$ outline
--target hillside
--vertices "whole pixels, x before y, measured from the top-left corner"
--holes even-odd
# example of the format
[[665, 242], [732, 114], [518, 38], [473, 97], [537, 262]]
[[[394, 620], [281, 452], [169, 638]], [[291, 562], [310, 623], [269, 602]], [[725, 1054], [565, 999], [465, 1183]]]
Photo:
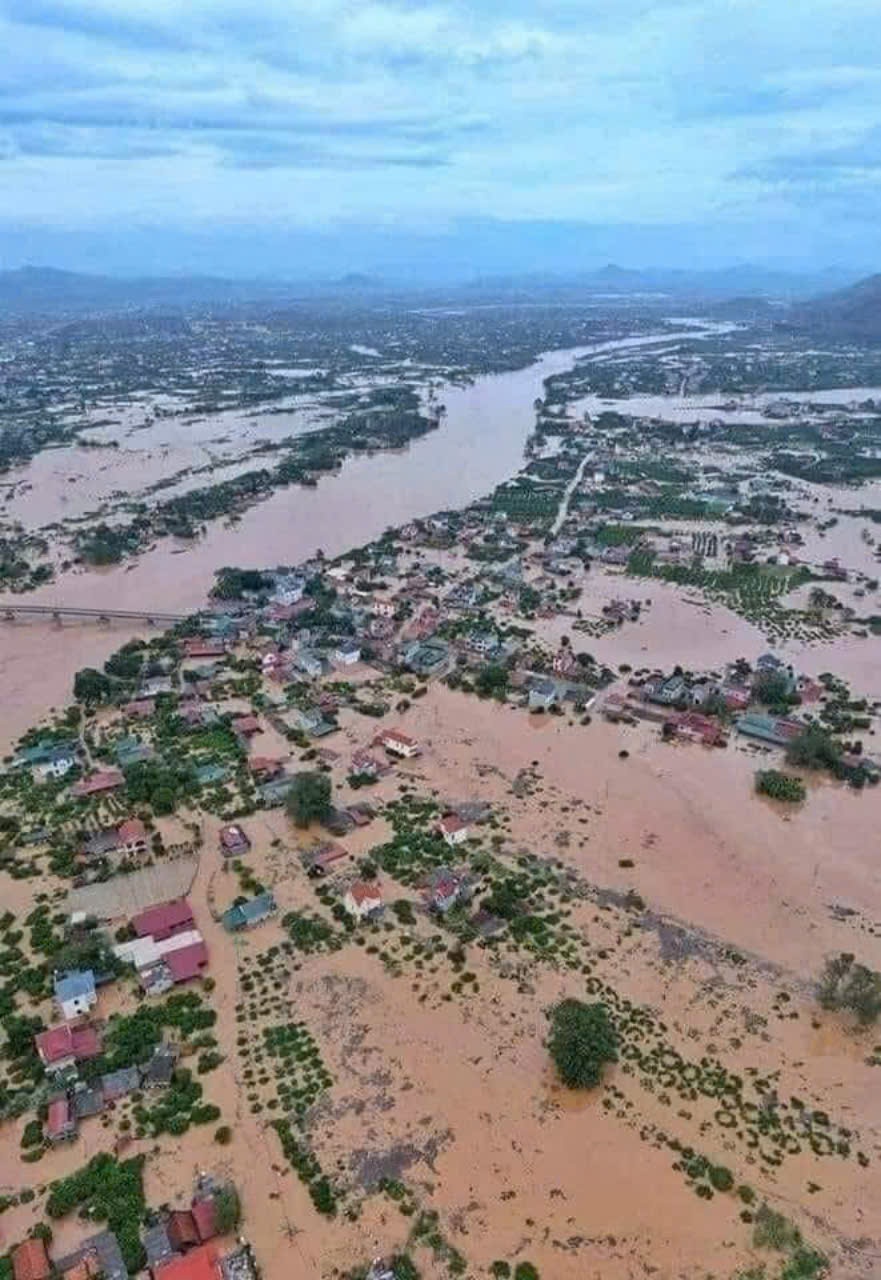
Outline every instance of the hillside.
[[881, 274], [875, 274], [845, 289], [818, 298], [793, 310], [790, 318], [797, 327], [819, 331], [836, 338], [881, 342]]

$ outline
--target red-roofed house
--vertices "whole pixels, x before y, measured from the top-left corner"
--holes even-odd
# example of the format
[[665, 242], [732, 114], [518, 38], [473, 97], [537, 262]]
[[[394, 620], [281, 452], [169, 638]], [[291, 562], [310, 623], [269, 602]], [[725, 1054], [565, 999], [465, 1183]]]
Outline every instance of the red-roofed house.
[[351, 885], [344, 896], [343, 905], [348, 914], [359, 920], [367, 919], [382, 911], [383, 904], [382, 891], [377, 881], [356, 881]]
[[184, 640], [184, 658], [218, 658], [226, 655], [226, 646], [222, 641], [208, 639], [201, 637], [190, 637]]
[[77, 1024], [65, 1022], [40, 1033], [35, 1037], [35, 1048], [46, 1070], [50, 1072], [58, 1072], [73, 1066], [79, 1061], [97, 1057], [101, 1051], [101, 1041], [96, 1029], [88, 1024]]
[[375, 737], [374, 744], [384, 747], [390, 753], [406, 758], [412, 758], [420, 753], [419, 744], [410, 736], [395, 728], [381, 730]]
[[237, 735], [246, 738], [250, 738], [263, 731], [258, 719], [253, 715], [244, 715], [236, 718], [232, 722], [232, 728]]
[[218, 1233], [216, 1201], [212, 1195], [206, 1198], [193, 1200], [191, 1211], [200, 1240], [204, 1242], [214, 1238]]
[[255, 756], [249, 760], [248, 765], [252, 775], [263, 780], [269, 780], [276, 777], [283, 772], [284, 761], [280, 759], [260, 756]]
[[47, 1141], [54, 1145], [61, 1142], [73, 1139], [76, 1135], [77, 1126], [68, 1097], [64, 1095], [49, 1102], [47, 1119], [44, 1126], [44, 1135]]
[[51, 1272], [51, 1266], [44, 1241], [38, 1238], [29, 1238], [12, 1251], [11, 1260], [14, 1280], [47, 1280]]
[[131, 925], [137, 937], [152, 937], [157, 941], [161, 941], [192, 928], [194, 923], [194, 916], [189, 903], [184, 897], [148, 909], [131, 919]]
[[208, 964], [208, 952], [205, 943], [201, 941], [165, 954], [163, 960], [169, 971], [175, 984], [189, 981], [199, 976]]
[[169, 1241], [176, 1252], [183, 1253], [198, 1246], [200, 1242], [198, 1232], [193, 1214], [186, 1210], [172, 1210], [166, 1220], [166, 1230]]
[[[182, 1255], [154, 1265], [153, 1270], [154, 1280], [219, 1280], [221, 1273], [215, 1248], [209, 1244], [203, 1244]], [[29, 1276], [23, 1280], [30, 1280]]]
[[145, 826], [141, 819], [136, 817], [127, 819], [121, 823], [117, 829], [118, 846], [126, 856], [136, 856], [146, 852], [147, 842], [147, 834]]
[[78, 797], [88, 796], [103, 793], [117, 789], [125, 785], [125, 778], [121, 771], [116, 768], [97, 772], [75, 784], [72, 788], [72, 794]]
[[123, 709], [123, 713], [127, 718], [138, 719], [150, 719], [155, 713], [156, 706], [154, 698], [145, 698], [143, 699], [136, 699], [126, 704]]
[[450, 814], [440, 819], [438, 823], [438, 830], [446, 843], [452, 847], [467, 841], [470, 835], [470, 826], [455, 814]]

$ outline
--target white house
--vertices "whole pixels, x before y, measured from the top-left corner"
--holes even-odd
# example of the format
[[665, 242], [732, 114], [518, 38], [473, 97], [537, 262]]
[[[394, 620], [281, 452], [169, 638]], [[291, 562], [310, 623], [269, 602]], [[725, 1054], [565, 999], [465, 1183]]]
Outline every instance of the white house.
[[334, 653], [334, 660], [337, 665], [342, 666], [349, 666], [357, 664], [361, 658], [361, 649], [357, 642], [353, 640], [349, 640], [340, 643]]
[[343, 900], [343, 905], [348, 914], [359, 920], [367, 919], [381, 912], [383, 907], [383, 901], [381, 889], [378, 883], [374, 881], [357, 881], [348, 888]]
[[372, 610], [373, 614], [379, 617], [390, 618], [394, 617], [396, 610], [394, 602], [387, 600], [376, 599], [372, 601]]
[[55, 1000], [65, 1021], [69, 1021], [88, 1013], [97, 1001], [97, 995], [94, 976], [91, 970], [86, 971], [75, 971], [62, 975], [56, 975], [54, 983], [54, 992]]
[[470, 836], [470, 826], [455, 814], [451, 814], [442, 818], [438, 823], [438, 830], [444, 840], [450, 847], [454, 847], [468, 840]]
[[302, 578], [291, 575], [277, 578], [272, 597], [273, 602], [285, 606], [297, 604], [303, 597], [306, 584]]
[[374, 741], [378, 745], [382, 746], [390, 753], [406, 758], [412, 758], [420, 754], [420, 748], [418, 743], [408, 735], [399, 730], [392, 728], [383, 730], [379, 733]]

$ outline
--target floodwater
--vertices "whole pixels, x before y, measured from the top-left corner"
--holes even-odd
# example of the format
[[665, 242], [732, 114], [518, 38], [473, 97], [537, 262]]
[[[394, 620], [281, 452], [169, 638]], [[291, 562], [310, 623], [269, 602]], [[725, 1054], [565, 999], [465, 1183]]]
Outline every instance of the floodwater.
[[[260, 567], [296, 563], [321, 549], [330, 557], [372, 540], [388, 528], [440, 510], [458, 508], [483, 495], [521, 468], [525, 443], [535, 422], [534, 403], [548, 377], [571, 368], [576, 358], [596, 352], [665, 343], [676, 334], [666, 332], [547, 353], [525, 370], [479, 378], [469, 387], [442, 385], [437, 396], [448, 410], [440, 428], [402, 450], [350, 458], [338, 473], [321, 479], [316, 489], [296, 487], [282, 490], [244, 514], [238, 522], [211, 525], [206, 536], [193, 544], [165, 540], [132, 563], [107, 569], [73, 572], [27, 596], [28, 603], [105, 608], [192, 611], [206, 598], [217, 569], [227, 565]], [[4, 712], [0, 737], [5, 748], [51, 707], [65, 704], [75, 671], [85, 665], [97, 665], [135, 633], [128, 623], [109, 626], [18, 622], [0, 624], [0, 675]], [[108, 463], [104, 452], [93, 454], [96, 469]], [[78, 468], [90, 463], [78, 451]], [[77, 483], [87, 483], [79, 471]]]

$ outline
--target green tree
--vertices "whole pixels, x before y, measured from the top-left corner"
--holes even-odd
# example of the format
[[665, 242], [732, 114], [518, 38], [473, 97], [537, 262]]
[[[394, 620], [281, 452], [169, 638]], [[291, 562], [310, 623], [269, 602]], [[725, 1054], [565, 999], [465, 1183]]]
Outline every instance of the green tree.
[[551, 1012], [551, 1034], [547, 1045], [561, 1080], [570, 1088], [589, 1088], [601, 1083], [604, 1065], [617, 1059], [617, 1036], [606, 1005], [601, 1002], [589, 1004], [573, 998], [562, 1000]]
[[233, 1231], [239, 1224], [241, 1216], [241, 1209], [239, 1197], [236, 1188], [231, 1184], [226, 1184], [215, 1196], [216, 1223], [219, 1234], [224, 1235]]
[[331, 781], [328, 775], [314, 771], [306, 771], [295, 775], [285, 803], [288, 814], [297, 827], [307, 827], [312, 821], [325, 821], [331, 812]]
[[94, 668], [87, 667], [77, 672], [74, 679], [74, 696], [77, 701], [92, 705], [98, 705], [109, 700], [112, 686], [110, 681], [106, 675]]
[[475, 679], [475, 689], [480, 697], [494, 697], [502, 701], [507, 691], [509, 680], [508, 670], [500, 664], [488, 664], [479, 671]]

